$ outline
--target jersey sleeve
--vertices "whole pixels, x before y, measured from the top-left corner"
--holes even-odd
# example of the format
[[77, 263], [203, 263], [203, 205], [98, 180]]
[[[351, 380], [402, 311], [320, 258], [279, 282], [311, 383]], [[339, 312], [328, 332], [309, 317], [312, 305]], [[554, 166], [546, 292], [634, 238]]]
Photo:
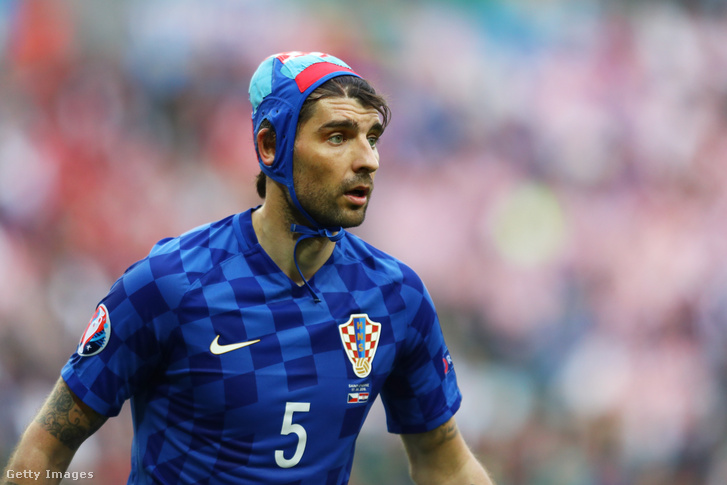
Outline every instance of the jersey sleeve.
[[452, 360], [446, 345], [437, 315], [430, 296], [417, 276], [413, 275], [410, 286], [405, 283], [402, 292], [407, 305], [409, 318], [406, 338], [401, 357], [383, 386], [381, 395], [386, 413], [388, 430], [393, 433], [419, 433], [432, 430], [449, 420], [460, 407], [462, 397], [457, 382]]
[[[112, 417], [119, 413], [125, 400], [139, 392], [143, 392], [144, 386], [153, 379], [163, 353], [164, 332], [174, 317], [174, 307], [179, 300], [177, 288], [183, 275], [160, 270], [161, 266], [168, 269], [169, 264], [161, 265], [158, 258], [147, 257], [131, 267], [114, 284], [107, 295], [100, 303], [80, 341], [79, 345], [61, 371], [61, 376], [70, 388], [82, 401], [101, 414]], [[102, 321], [104, 314], [107, 321]]]

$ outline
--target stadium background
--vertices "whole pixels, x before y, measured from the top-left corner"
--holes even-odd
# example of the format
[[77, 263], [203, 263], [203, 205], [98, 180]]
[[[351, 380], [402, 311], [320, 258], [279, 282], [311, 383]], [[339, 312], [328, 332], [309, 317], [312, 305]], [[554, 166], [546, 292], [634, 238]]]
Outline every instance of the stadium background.
[[[727, 18], [719, 2], [600, 2], [593, 0], [441, 1], [163, 1], [0, 1], [0, 458], [3, 462], [73, 350], [95, 306], [116, 277], [160, 239], [259, 203], [252, 186], [257, 169], [251, 144], [247, 83], [263, 56], [285, 50], [322, 50], [344, 58], [390, 99], [394, 120], [381, 143], [382, 163], [367, 223], [355, 232], [409, 263], [423, 276], [438, 306], [465, 398], [458, 420], [469, 442], [502, 485], [724, 485], [727, 481], [727, 331]], [[359, 441], [352, 485], [409, 483], [399, 438], [386, 434], [381, 407], [377, 403]], [[93, 483], [126, 483], [130, 437], [128, 408], [81, 447], [71, 470], [94, 471]]]

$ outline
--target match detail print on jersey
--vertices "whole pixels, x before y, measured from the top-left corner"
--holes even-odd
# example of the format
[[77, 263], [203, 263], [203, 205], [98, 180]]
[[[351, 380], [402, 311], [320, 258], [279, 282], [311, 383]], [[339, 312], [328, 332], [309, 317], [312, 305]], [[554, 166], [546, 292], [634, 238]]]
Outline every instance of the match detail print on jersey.
[[101, 303], [97, 308], [90, 320], [78, 345], [77, 352], [79, 355], [84, 357], [96, 355], [103, 350], [109, 341], [111, 330], [110, 318], [106, 306]]
[[339, 325], [339, 329], [343, 344], [344, 349], [349, 359], [353, 366], [353, 370], [357, 377], [363, 378], [369, 375], [380, 337], [381, 324], [370, 320], [367, 314], [353, 314], [346, 323]]
[[225, 353], [229, 352], [252, 345], [261, 341], [259, 339], [242, 342], [230, 344], [219, 344], [219, 335], [217, 335], [210, 345], [210, 352], [216, 355], [221, 355]]

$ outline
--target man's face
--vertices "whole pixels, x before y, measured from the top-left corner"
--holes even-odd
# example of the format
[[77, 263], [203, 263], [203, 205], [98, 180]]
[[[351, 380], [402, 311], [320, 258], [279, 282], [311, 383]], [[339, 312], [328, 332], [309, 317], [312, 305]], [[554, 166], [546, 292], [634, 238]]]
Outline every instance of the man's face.
[[316, 102], [311, 118], [299, 126], [295, 141], [293, 169], [295, 192], [302, 207], [323, 227], [355, 227], [363, 222], [373, 186], [374, 175], [379, 165], [379, 156], [376, 145], [382, 130], [378, 112], [372, 108], [364, 108], [356, 99], [343, 97], [322, 98]]

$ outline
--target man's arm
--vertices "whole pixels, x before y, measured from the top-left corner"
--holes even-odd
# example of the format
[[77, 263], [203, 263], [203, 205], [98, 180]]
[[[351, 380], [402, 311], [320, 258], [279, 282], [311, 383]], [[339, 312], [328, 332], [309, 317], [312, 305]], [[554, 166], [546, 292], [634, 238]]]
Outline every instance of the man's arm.
[[411, 476], [415, 483], [419, 485], [435, 484], [440, 485], [494, 485], [484, 468], [477, 460], [467, 446], [457, 427], [455, 419], [451, 419], [439, 427], [431, 431], [419, 434], [405, 434], [401, 435], [409, 459]]
[[[59, 484], [61, 479], [46, 479], [47, 471], [65, 473], [75, 453], [84, 440], [100, 428], [107, 418], [99, 414], [85, 404], [72, 393], [63, 379], [59, 378], [53, 390], [34, 420], [28, 427], [21, 438], [0, 481], [4, 485], [39, 484]], [[40, 472], [29, 477], [19, 476], [22, 471]]]

